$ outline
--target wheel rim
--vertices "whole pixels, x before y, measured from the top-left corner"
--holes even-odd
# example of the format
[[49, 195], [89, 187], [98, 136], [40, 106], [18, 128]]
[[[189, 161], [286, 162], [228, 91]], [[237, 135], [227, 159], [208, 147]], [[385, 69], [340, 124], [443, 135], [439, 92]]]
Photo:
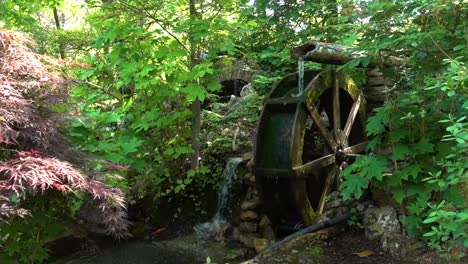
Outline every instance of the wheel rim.
[[[279, 97], [285, 95], [290, 95], [294, 87], [288, 89], [286, 86], [294, 82], [294, 75], [287, 76], [273, 91], [271, 100], [267, 100], [259, 123], [255, 157], [255, 172], [257, 180], [264, 202], [266, 212], [272, 222], [277, 224], [294, 218], [301, 221], [306, 225], [314, 223], [318, 215], [322, 213], [326, 196], [331, 188], [336, 177], [358, 153], [364, 151], [367, 144], [364, 136], [365, 112], [365, 100], [359, 89], [348, 75], [331, 71], [327, 71], [319, 73], [309, 73], [306, 78], [307, 84], [303, 95], [296, 97]], [[271, 125], [276, 118], [285, 126], [276, 127]], [[272, 149], [268, 144], [276, 145]]]

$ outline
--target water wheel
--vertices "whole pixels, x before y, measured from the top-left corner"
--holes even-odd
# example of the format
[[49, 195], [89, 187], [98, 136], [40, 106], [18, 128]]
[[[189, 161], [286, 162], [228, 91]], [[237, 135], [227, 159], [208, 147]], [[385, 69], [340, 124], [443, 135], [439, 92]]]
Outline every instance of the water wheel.
[[360, 153], [364, 151], [367, 144], [364, 131], [366, 119], [365, 99], [360, 90], [347, 74], [333, 71], [306, 72], [304, 76], [304, 92], [298, 96], [297, 79], [297, 74], [291, 74], [279, 82], [265, 102], [258, 127], [255, 154], [255, 166], [254, 170], [266, 213], [275, 226], [294, 223], [312, 224], [322, 212], [327, 195], [336, 184], [340, 172]]

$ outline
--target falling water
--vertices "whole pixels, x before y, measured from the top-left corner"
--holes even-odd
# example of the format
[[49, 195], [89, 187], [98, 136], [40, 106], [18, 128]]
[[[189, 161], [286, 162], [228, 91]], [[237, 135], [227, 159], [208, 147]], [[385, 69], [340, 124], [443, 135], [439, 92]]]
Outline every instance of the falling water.
[[232, 158], [227, 161], [222, 177], [222, 181], [218, 193], [218, 199], [217, 210], [213, 219], [227, 220], [224, 218], [228, 218], [231, 210], [230, 206], [234, 198], [234, 196], [231, 191], [237, 177], [237, 168], [241, 161], [241, 158]]
[[226, 222], [231, 215], [231, 211], [233, 203], [235, 200], [235, 191], [233, 191], [236, 183], [237, 175], [237, 168], [243, 159], [239, 158], [232, 158], [227, 161], [222, 177], [221, 184], [218, 193], [218, 202], [216, 211], [213, 217], [210, 222], [204, 223], [199, 225], [195, 227], [195, 231], [199, 241], [203, 241], [210, 237], [214, 237], [217, 240], [222, 240], [223, 227], [225, 226]]
[[300, 57], [298, 60], [298, 84], [299, 94], [297, 95], [302, 95], [304, 88], [304, 61], [303, 57]]

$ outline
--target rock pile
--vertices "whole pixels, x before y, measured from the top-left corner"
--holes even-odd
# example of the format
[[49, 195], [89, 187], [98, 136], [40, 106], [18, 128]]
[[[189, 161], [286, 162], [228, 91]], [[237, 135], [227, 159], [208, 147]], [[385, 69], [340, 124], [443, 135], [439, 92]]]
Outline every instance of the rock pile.
[[239, 219], [238, 225], [234, 227], [233, 234], [233, 239], [240, 241], [243, 246], [259, 253], [275, 241], [275, 234], [270, 221], [267, 216], [262, 214], [261, 209], [261, 202], [258, 191], [255, 184], [255, 177], [252, 172], [248, 172], [244, 175], [243, 179], [246, 190], [245, 195], [241, 201]]

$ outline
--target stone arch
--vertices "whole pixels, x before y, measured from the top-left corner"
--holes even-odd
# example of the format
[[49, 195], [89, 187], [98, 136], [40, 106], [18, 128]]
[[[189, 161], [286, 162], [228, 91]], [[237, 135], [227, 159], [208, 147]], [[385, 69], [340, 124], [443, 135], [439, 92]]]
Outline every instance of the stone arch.
[[247, 64], [242, 61], [235, 61], [235, 62], [228, 65], [223, 65], [226, 66], [221, 68], [221, 72], [218, 76], [218, 80], [220, 83], [224, 81], [231, 80], [241, 80], [247, 83], [250, 83], [252, 79], [252, 70]]
[[220, 72], [218, 75], [218, 81], [222, 86], [220, 93], [222, 96], [226, 96], [233, 95], [238, 96], [240, 95], [240, 91], [245, 85], [249, 84], [252, 80], [252, 75], [253, 71], [247, 64], [241, 60], [230, 59], [225, 57], [218, 65]]

